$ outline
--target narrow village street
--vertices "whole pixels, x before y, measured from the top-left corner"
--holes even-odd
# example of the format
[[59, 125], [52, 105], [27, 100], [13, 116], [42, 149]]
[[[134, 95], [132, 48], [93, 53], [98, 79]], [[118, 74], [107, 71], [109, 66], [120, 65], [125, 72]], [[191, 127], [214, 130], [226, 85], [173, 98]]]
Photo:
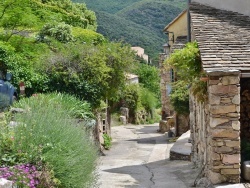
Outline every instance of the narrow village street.
[[127, 187], [132, 188], [184, 188], [192, 186], [197, 175], [193, 171], [191, 162], [185, 161], [169, 161], [169, 151], [173, 144], [174, 143], [168, 143], [166, 135], [157, 132], [158, 124], [154, 124], [152, 125], [132, 125], [112, 127], [112, 134], [113, 142], [112, 148], [108, 151], [104, 151], [106, 156], [101, 156], [99, 167], [99, 188], [122, 188]]

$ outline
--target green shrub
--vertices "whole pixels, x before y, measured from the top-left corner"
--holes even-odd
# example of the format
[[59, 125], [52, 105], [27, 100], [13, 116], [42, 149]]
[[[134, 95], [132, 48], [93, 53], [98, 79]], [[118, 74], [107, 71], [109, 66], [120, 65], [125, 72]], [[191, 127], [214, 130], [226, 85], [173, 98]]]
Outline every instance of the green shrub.
[[44, 41], [46, 36], [51, 37], [52, 37], [57, 40], [63, 43], [66, 43], [74, 40], [74, 38], [72, 34], [71, 27], [70, 25], [63, 23], [56, 24], [54, 23], [50, 23], [45, 25], [44, 26], [39, 33], [39, 37], [38, 35], [39, 41]]
[[92, 30], [88, 29], [83, 29], [78, 27], [74, 27], [73, 29], [72, 27], [72, 33], [75, 39], [80, 40], [78, 41], [83, 42], [96, 45], [99, 44], [103, 43], [105, 40], [104, 36]]
[[[25, 109], [26, 112], [22, 114], [16, 114], [14, 118], [15, 121], [20, 122], [19, 125], [14, 128], [8, 133], [12, 133], [13, 139], [8, 151], [1, 146], [1, 157], [6, 153], [10, 156], [14, 155], [13, 160], [17, 163], [29, 163], [34, 164], [39, 167], [41, 171], [45, 169], [45, 170], [51, 178], [57, 180], [57, 187], [89, 187], [91, 183], [94, 183], [96, 178], [94, 171], [95, 171], [97, 155], [97, 148], [94, 143], [90, 140], [90, 135], [87, 134], [85, 127], [83, 123], [76, 123], [72, 116], [79, 117], [78, 109], [82, 113], [84, 110], [88, 111], [88, 105], [83, 105], [78, 108], [80, 109], [74, 107], [75, 104], [70, 105], [70, 102], [77, 99], [71, 98], [71, 101], [67, 101], [71, 96], [64, 96], [61, 94], [48, 94], [46, 95], [40, 94], [36, 96], [26, 99], [22, 99], [17, 105], [17, 107], [21, 107]], [[45, 181], [47, 177], [43, 177], [43, 181]], [[90, 115], [89, 111], [85, 114]], [[1, 166], [5, 164], [2, 162]]]
[[[122, 106], [125, 107], [129, 108], [129, 115], [132, 119], [132, 123], [138, 123], [136, 124], [144, 123], [150, 120], [150, 124], [153, 120], [154, 116], [154, 110], [157, 105], [157, 100], [154, 94], [146, 88], [145, 89], [142, 85], [136, 84], [128, 84], [125, 88], [120, 95]], [[138, 116], [139, 114], [143, 114], [147, 116], [144, 120], [140, 120]]]
[[170, 96], [170, 100], [171, 104], [176, 112], [179, 114], [183, 114], [185, 115], [189, 113], [189, 95], [188, 86], [187, 82], [181, 80], [174, 83], [173, 82], [173, 87]]
[[112, 144], [112, 138], [107, 134], [103, 134], [103, 136], [104, 142], [103, 147], [108, 150], [109, 149], [111, 148]]
[[207, 83], [200, 81], [200, 77], [203, 75], [201, 63], [200, 53], [197, 42], [191, 42], [187, 43], [183, 49], [177, 50], [165, 61], [165, 65], [167, 69], [174, 69], [177, 81], [172, 84], [172, 90], [170, 96], [170, 101], [175, 111], [179, 114], [185, 115], [189, 114], [189, 89], [191, 85], [191, 91], [198, 101], [204, 102], [207, 98]]
[[148, 64], [139, 63], [135, 70], [135, 74], [139, 76], [139, 83], [143, 85], [144, 88], [146, 88], [156, 96], [160, 99], [160, 73], [159, 69], [153, 66], [147, 65]]
[[142, 105], [146, 110], [147, 111], [149, 112], [156, 108], [157, 104], [157, 99], [154, 94], [154, 93], [147, 89], [148, 88], [141, 87], [140, 90], [140, 100]]

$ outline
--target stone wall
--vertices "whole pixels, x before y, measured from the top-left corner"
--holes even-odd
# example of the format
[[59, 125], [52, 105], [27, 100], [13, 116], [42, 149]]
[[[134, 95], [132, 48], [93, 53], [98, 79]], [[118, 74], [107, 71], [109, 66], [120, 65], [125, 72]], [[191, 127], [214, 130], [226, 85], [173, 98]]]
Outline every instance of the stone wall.
[[177, 113], [176, 118], [176, 124], [175, 129], [176, 129], [175, 133], [176, 131], [176, 136], [180, 136], [186, 132], [190, 129], [189, 122], [189, 115], [178, 115]]
[[191, 129], [191, 136], [193, 144], [192, 153], [192, 161], [199, 167], [204, 169], [204, 175], [214, 184], [225, 182], [236, 183], [240, 182], [240, 124], [239, 120], [240, 116], [240, 84], [239, 72], [224, 73], [225, 72], [220, 73], [213, 73], [209, 76], [208, 87], [208, 100], [207, 104], [202, 104], [197, 102], [193, 96], [190, 101], [191, 107], [190, 119]]
[[199, 168], [204, 168], [207, 163], [208, 158], [207, 155], [207, 148], [208, 144], [207, 141], [208, 129], [207, 129], [209, 121], [208, 111], [208, 107], [207, 103], [202, 102], [198, 102], [192, 94], [190, 94], [190, 124], [191, 140], [192, 144], [191, 159], [195, 166]]
[[162, 113], [162, 120], [166, 120], [166, 117], [169, 116], [170, 116], [170, 104], [169, 97], [167, 95], [168, 91], [167, 90], [167, 83], [171, 83], [170, 72], [170, 71], [165, 69], [163, 65], [164, 60], [168, 57], [167, 56], [166, 54], [160, 54], [159, 63], [161, 78], [160, 85], [161, 95]]
[[240, 82], [239, 73], [236, 72], [236, 75], [210, 76], [208, 91], [209, 93], [209, 110], [210, 116], [209, 129], [210, 129], [208, 138], [209, 144], [208, 150], [212, 156], [209, 161], [209, 168], [207, 174], [213, 183], [219, 183], [224, 181], [234, 183], [240, 182], [240, 124], [239, 120], [240, 118]]

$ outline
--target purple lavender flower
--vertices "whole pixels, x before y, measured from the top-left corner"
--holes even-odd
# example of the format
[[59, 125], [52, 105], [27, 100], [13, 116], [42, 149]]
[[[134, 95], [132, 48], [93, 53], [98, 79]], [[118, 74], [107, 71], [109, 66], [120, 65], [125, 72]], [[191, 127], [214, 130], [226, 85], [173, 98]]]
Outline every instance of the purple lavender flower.
[[19, 186], [25, 186], [31, 188], [36, 188], [36, 184], [37, 186], [39, 183], [37, 176], [38, 172], [37, 173], [36, 167], [30, 164], [21, 164], [23, 165], [18, 165], [11, 167], [6, 167], [0, 168], [0, 172], [1, 176], [0, 177], [3, 178], [13, 181]]

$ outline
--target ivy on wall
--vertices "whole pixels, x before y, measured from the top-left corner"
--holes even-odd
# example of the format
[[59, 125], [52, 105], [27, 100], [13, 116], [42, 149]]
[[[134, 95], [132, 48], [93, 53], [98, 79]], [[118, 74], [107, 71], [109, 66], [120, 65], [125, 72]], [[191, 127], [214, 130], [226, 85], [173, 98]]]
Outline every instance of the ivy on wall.
[[175, 72], [176, 78], [177, 81], [172, 83], [172, 90], [170, 94], [170, 101], [175, 111], [179, 114], [185, 115], [189, 113], [189, 87], [191, 90], [192, 94], [196, 96], [199, 101], [205, 101], [207, 97], [206, 92], [207, 94], [207, 86], [206, 82], [201, 81], [200, 78], [203, 75], [201, 63], [200, 54], [197, 42], [191, 42], [186, 44], [186, 45], [183, 49], [177, 50], [173, 53], [171, 55], [165, 62], [165, 68], [168, 69], [172, 68]]

